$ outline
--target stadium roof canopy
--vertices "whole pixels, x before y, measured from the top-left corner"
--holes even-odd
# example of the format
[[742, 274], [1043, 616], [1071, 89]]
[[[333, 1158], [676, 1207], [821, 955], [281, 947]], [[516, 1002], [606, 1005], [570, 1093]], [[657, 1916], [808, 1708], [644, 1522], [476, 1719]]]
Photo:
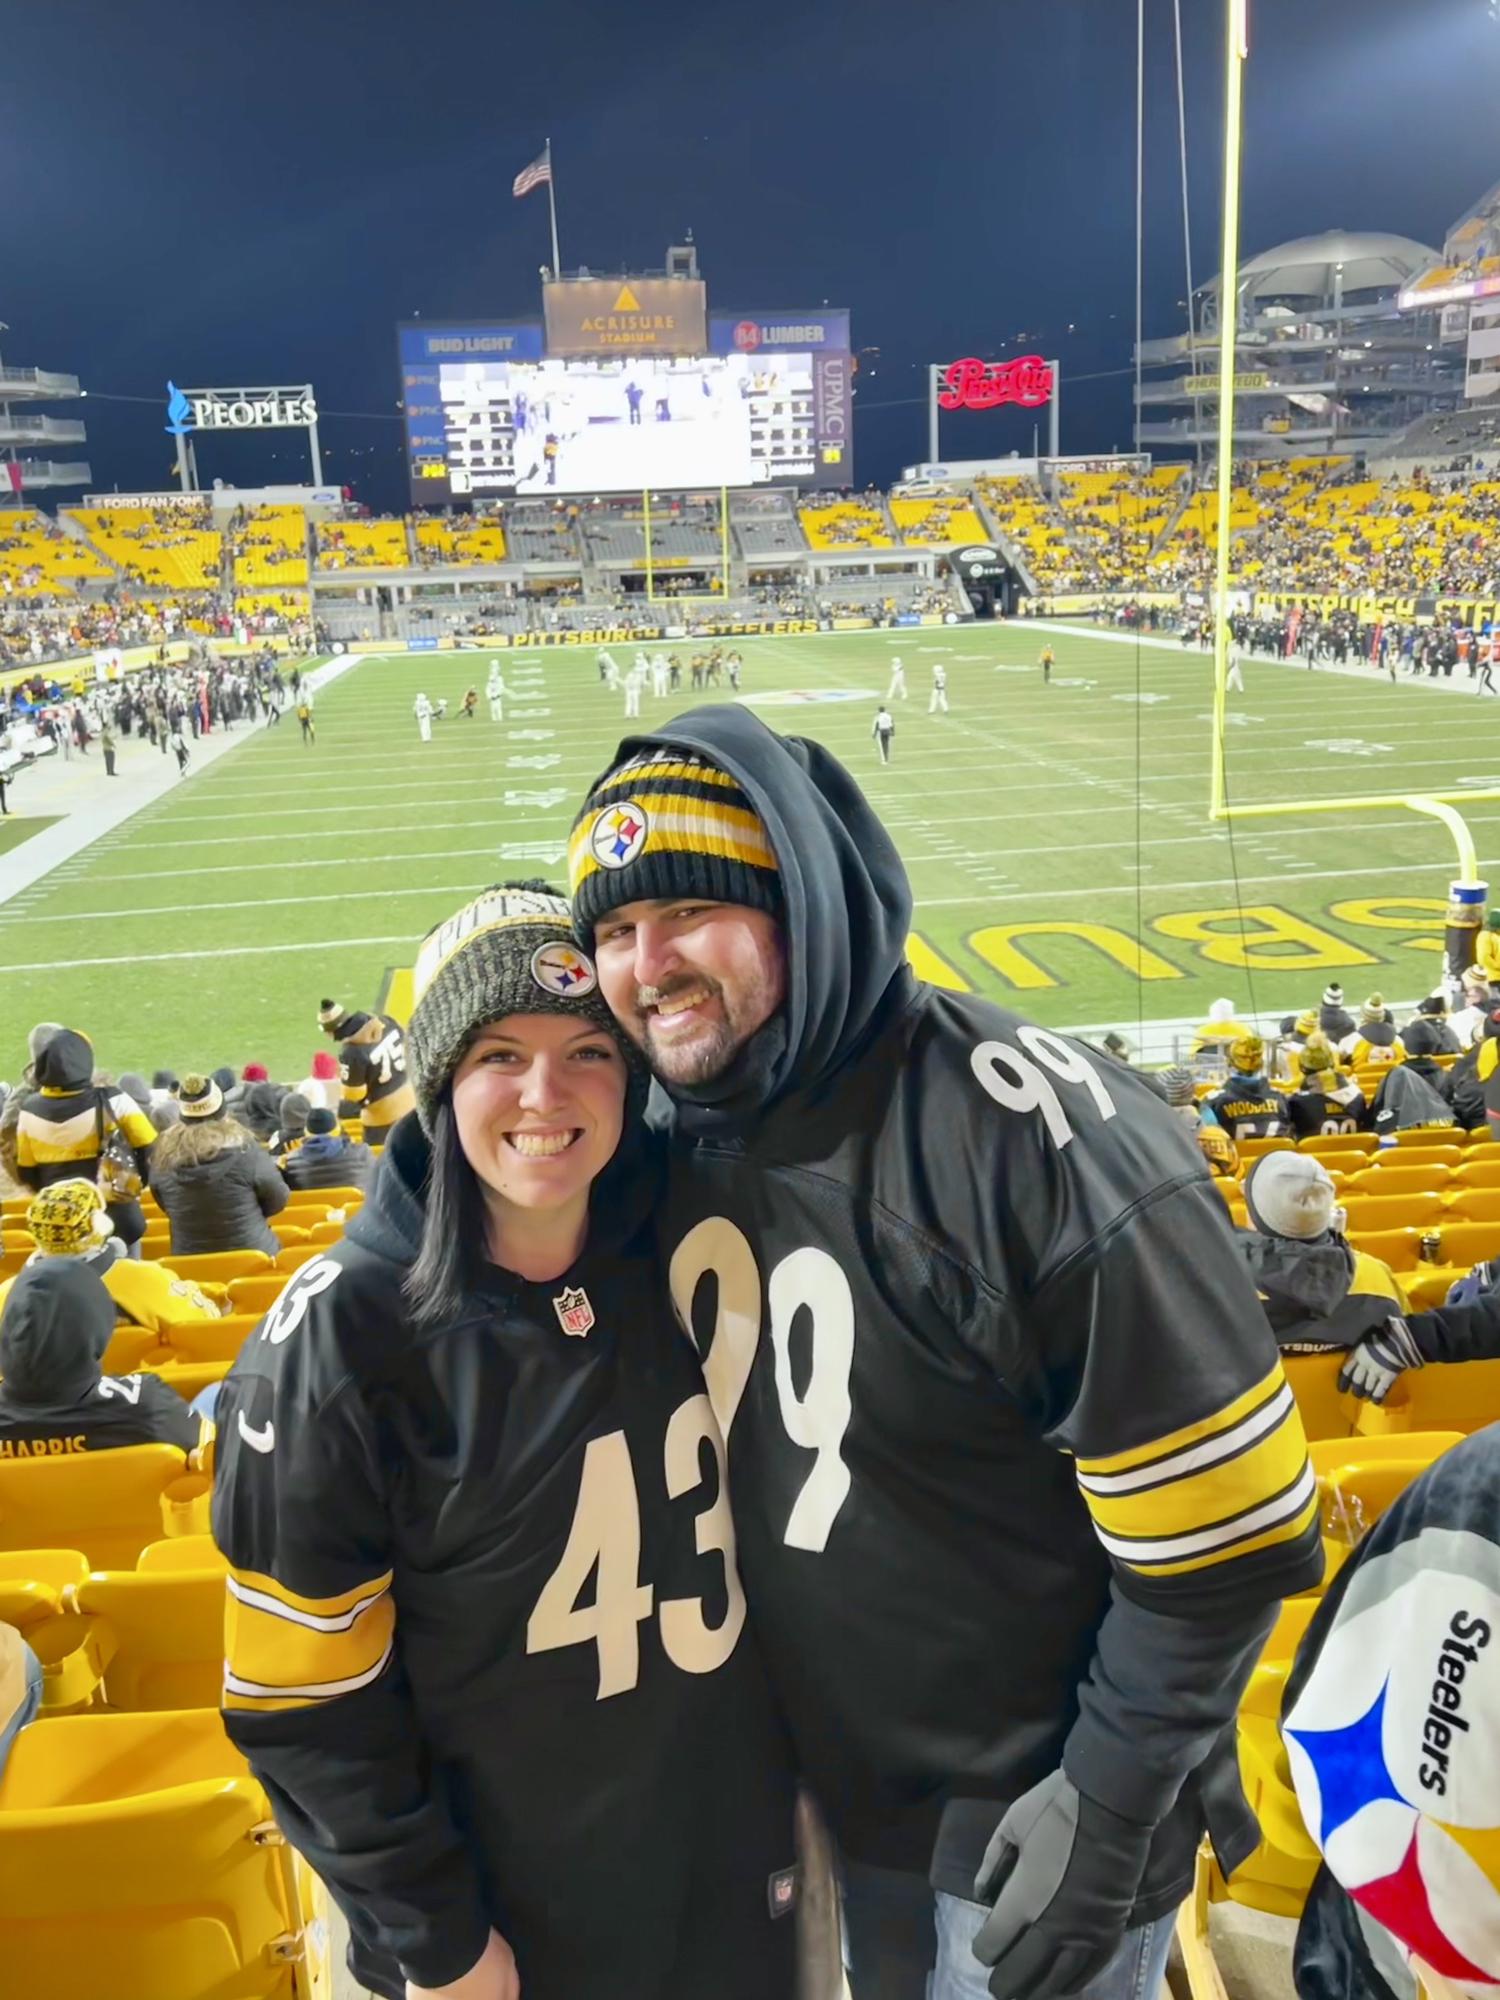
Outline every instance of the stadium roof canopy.
[[[1242, 263], [1239, 272], [1242, 294], [1251, 299], [1264, 296], [1328, 299], [1338, 291], [1347, 294], [1399, 288], [1416, 274], [1439, 261], [1436, 251], [1408, 237], [1381, 233], [1356, 233], [1336, 230], [1282, 244]], [[1202, 290], [1217, 294], [1221, 282], [1217, 274]]]

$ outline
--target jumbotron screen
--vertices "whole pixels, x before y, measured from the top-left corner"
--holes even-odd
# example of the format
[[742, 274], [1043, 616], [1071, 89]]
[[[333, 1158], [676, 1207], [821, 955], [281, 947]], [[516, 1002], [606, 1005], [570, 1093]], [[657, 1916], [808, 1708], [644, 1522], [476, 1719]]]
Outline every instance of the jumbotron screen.
[[741, 321], [720, 337], [732, 350], [688, 357], [645, 353], [583, 359], [536, 356], [533, 331], [402, 329], [411, 487], [417, 505], [512, 495], [589, 494], [723, 485], [741, 487], [781, 482], [808, 487], [850, 484], [850, 357], [847, 347], [813, 346], [825, 328], [807, 324], [808, 346], [791, 345], [801, 326]]

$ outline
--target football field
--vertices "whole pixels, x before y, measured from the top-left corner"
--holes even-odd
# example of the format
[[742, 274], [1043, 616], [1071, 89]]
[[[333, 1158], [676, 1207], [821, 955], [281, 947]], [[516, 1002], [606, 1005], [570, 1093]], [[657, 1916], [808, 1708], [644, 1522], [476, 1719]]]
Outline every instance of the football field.
[[[1399, 808], [1239, 822], [1231, 835], [1208, 820], [1211, 665], [1175, 640], [1126, 642], [1087, 630], [1012, 625], [744, 639], [742, 698], [774, 729], [818, 737], [853, 767], [898, 842], [916, 892], [913, 959], [928, 978], [1006, 1000], [1052, 1025], [1095, 1028], [1197, 1020], [1220, 992], [1248, 1011], [1281, 1012], [1314, 1002], [1327, 982], [1408, 1002], [1434, 984], [1454, 844], [1441, 825]], [[86, 1029], [111, 1070], [265, 1061], [278, 1076], [305, 1072], [321, 996], [370, 1007], [389, 992], [397, 1011], [417, 939], [481, 886], [511, 875], [564, 879], [565, 836], [583, 791], [626, 732], [622, 696], [600, 686], [592, 649], [559, 648], [498, 655], [509, 688], [503, 725], [457, 713], [465, 687], [485, 684], [488, 653], [370, 656], [318, 696], [316, 747], [304, 747], [291, 713], [177, 787], [0, 909], [0, 1076], [18, 1073], [27, 1025], [51, 1017]], [[1251, 660], [1244, 693], [1229, 695], [1228, 781], [1236, 802], [1500, 786], [1500, 705], [1461, 686], [1328, 673]], [[882, 768], [869, 732], [895, 654], [904, 659], [910, 699], [897, 703], [893, 763]], [[1484, 862], [1500, 867], [1500, 801], [1477, 801], [1468, 818]], [[645, 728], [728, 690], [642, 700]], [[450, 706], [425, 746], [410, 712], [418, 688]], [[932, 666], [947, 667], [950, 714], [927, 714]], [[1050, 686], [1036, 663], [1046, 635], [1058, 653]]]

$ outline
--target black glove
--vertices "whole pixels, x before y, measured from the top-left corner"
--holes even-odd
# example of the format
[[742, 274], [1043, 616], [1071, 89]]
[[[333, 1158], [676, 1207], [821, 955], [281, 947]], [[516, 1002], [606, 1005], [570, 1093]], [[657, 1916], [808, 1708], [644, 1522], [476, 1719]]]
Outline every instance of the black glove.
[[1394, 1315], [1386, 1320], [1383, 1327], [1369, 1334], [1351, 1351], [1338, 1379], [1338, 1389], [1381, 1405], [1403, 1371], [1424, 1366], [1424, 1358], [1417, 1347], [1404, 1318]]
[[992, 1969], [988, 1987], [995, 2000], [1058, 2000], [1081, 1989], [1110, 1962], [1128, 1931], [1154, 1829], [1131, 1822], [1084, 1796], [1059, 1769], [1012, 1804], [988, 1845], [975, 1885], [976, 1898], [994, 1905], [973, 1946], [977, 1958]]

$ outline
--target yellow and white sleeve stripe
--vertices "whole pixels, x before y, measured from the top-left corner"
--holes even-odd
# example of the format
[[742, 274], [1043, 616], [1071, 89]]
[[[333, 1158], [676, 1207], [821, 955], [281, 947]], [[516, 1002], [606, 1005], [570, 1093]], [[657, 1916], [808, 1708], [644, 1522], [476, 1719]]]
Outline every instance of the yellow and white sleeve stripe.
[[1077, 1479], [1101, 1543], [1115, 1561], [1146, 1576], [1159, 1577], [1202, 1571], [1300, 1538], [1317, 1517], [1318, 1497], [1300, 1418], [1279, 1361], [1264, 1379], [1218, 1412], [1140, 1447], [1105, 1458], [1078, 1458]]
[[224, 1708], [237, 1710], [270, 1711], [315, 1705], [356, 1691], [378, 1679], [390, 1660], [394, 1644], [395, 1612], [390, 1590], [393, 1574], [389, 1571], [328, 1599], [298, 1596], [265, 1574], [230, 1568], [226, 1580]]

